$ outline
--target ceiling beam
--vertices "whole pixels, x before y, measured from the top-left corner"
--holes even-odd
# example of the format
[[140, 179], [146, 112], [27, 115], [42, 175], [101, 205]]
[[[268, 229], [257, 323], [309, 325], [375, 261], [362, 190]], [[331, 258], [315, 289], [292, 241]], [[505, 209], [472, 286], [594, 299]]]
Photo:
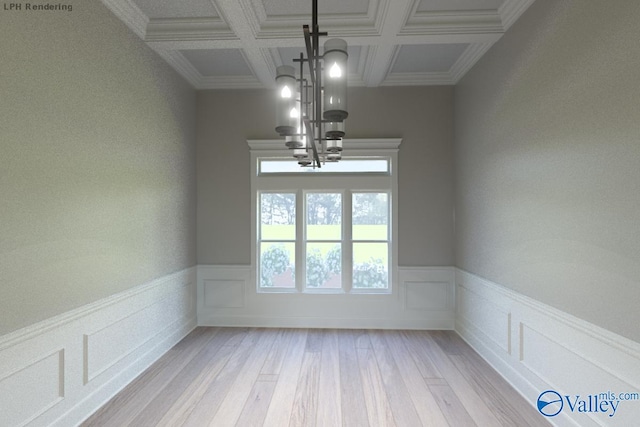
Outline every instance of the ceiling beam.
[[238, 0], [216, 0], [216, 3], [224, 20], [239, 40], [241, 45], [245, 59], [257, 78], [265, 87], [269, 87], [273, 86], [275, 77], [275, 65], [272, 60], [267, 46], [258, 46], [255, 42], [255, 33], [256, 23], [250, 21], [255, 17], [246, 11], [247, 7], [246, 3]]

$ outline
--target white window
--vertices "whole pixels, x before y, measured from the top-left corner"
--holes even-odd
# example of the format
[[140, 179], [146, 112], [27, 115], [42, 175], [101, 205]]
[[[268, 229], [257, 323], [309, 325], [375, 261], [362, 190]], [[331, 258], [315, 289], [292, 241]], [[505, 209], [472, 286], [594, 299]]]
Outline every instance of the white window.
[[252, 185], [254, 221], [252, 228], [252, 264], [258, 292], [379, 293], [390, 293], [396, 272], [396, 218], [397, 180], [395, 174], [399, 140], [344, 140], [343, 161], [324, 165], [321, 169], [301, 168], [294, 159], [289, 159], [284, 143], [277, 141], [249, 141], [252, 155]]

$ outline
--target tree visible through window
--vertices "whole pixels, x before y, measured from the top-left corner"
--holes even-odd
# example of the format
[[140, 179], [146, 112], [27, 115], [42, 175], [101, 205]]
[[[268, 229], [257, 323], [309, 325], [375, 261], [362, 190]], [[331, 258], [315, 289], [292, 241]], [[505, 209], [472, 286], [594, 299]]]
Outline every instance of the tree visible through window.
[[305, 243], [306, 265], [306, 286], [312, 288], [342, 288], [341, 267], [335, 258], [341, 259], [342, 233], [342, 193], [306, 193], [306, 236]]
[[[341, 289], [345, 287], [344, 280], [350, 277], [352, 289], [386, 289], [389, 285], [389, 245], [390, 241], [389, 222], [389, 196], [387, 192], [363, 192], [342, 191], [338, 192], [303, 192], [305, 222], [300, 237], [296, 222], [297, 193], [260, 193], [260, 288], [294, 288], [296, 284], [296, 271], [303, 271], [303, 287], [310, 289]], [[296, 245], [301, 245], [304, 261], [304, 268], [296, 263]], [[351, 197], [351, 212], [344, 212], [344, 197]], [[343, 275], [343, 265], [349, 265], [350, 275]], [[353, 259], [347, 260], [343, 259], [343, 253], [350, 253]]]
[[384, 288], [388, 287], [389, 268], [388, 264], [389, 254], [389, 206], [387, 193], [353, 193], [352, 210], [353, 270], [353, 288]]
[[260, 200], [260, 287], [272, 287], [295, 288], [295, 252], [296, 230], [296, 195], [292, 193], [261, 193]]

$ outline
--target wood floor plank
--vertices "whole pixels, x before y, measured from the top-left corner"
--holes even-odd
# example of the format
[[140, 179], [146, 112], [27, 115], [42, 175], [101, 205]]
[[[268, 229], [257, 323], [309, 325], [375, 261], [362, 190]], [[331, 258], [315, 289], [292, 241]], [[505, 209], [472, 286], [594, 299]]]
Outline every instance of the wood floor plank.
[[324, 332], [322, 347], [320, 373], [320, 379], [318, 393], [318, 408], [316, 425], [319, 427], [329, 427], [342, 426], [342, 408], [341, 404], [339, 350], [338, 335], [335, 330], [329, 330]]
[[442, 378], [442, 374], [438, 370], [428, 354], [420, 345], [409, 331], [399, 331], [400, 338], [402, 337], [407, 349], [408, 350], [421, 373], [424, 378]]
[[317, 402], [319, 383], [319, 377], [321, 357], [321, 353], [307, 351], [304, 356], [293, 405], [292, 412], [289, 424], [290, 427], [314, 427], [316, 424], [317, 406]]
[[362, 384], [367, 412], [368, 422], [370, 426], [396, 426], [390, 403], [389, 402], [382, 377], [379, 370], [375, 355], [373, 349], [357, 349], [358, 359], [358, 363], [362, 380]]
[[281, 367], [289, 345], [294, 333], [289, 329], [279, 329], [275, 342], [268, 354], [260, 374], [271, 375], [277, 375], [280, 373]]
[[265, 425], [264, 422], [271, 399], [276, 386], [276, 381], [266, 381], [260, 379], [256, 381], [244, 406], [241, 414], [236, 425], [240, 427], [261, 427]]
[[531, 403], [526, 401], [521, 395], [517, 393], [509, 383], [496, 371], [470, 346], [456, 333], [452, 331], [445, 331], [449, 340], [455, 342], [464, 358], [460, 359], [451, 355], [451, 358], [462, 373], [460, 361], [465, 360], [467, 366], [470, 371], [469, 376], [485, 384], [490, 384], [493, 389], [502, 396], [502, 401], [506, 408], [512, 413], [518, 414], [518, 423], [525, 425], [537, 426], [541, 425], [548, 426], [547, 419], [541, 418], [539, 413]]
[[[184, 425], [209, 391], [211, 386], [216, 380], [218, 376], [223, 370], [227, 369], [227, 364], [238, 347], [232, 346], [222, 346], [216, 354], [214, 358], [210, 360], [208, 366], [202, 370], [201, 375], [193, 380], [191, 384], [180, 394], [174, 396], [175, 400], [172, 404], [170, 396], [172, 394], [168, 391], [166, 394], [169, 406], [166, 411], [158, 413], [147, 409], [139, 421], [145, 420], [149, 425], [168, 426], [178, 426]], [[154, 419], [158, 419], [157, 423]]]
[[202, 397], [193, 409], [184, 423], [183, 426], [200, 427], [208, 425], [217, 412], [242, 369], [256, 344], [259, 335], [261, 331], [253, 329], [249, 331], [241, 342], [233, 348], [233, 352], [224, 366], [210, 383]]
[[477, 425], [468, 413], [449, 385], [433, 385], [429, 387], [435, 398], [441, 410], [444, 414], [448, 422], [451, 427], [476, 427]]
[[315, 329], [310, 329], [308, 332], [306, 345], [305, 352], [322, 352], [322, 345], [323, 337], [325, 333], [325, 330]]
[[244, 403], [249, 397], [252, 387], [255, 383], [264, 363], [277, 335], [277, 331], [270, 329], [261, 329], [257, 331], [258, 335], [258, 342], [247, 344], [253, 348], [247, 360], [241, 368], [239, 373], [210, 423], [210, 426], [235, 425], [241, 414]]
[[402, 379], [408, 390], [410, 398], [423, 426], [448, 426], [448, 423], [441, 409], [421, 374], [413, 359], [407, 349], [402, 339], [396, 331], [384, 331], [381, 334], [398, 368]]
[[446, 379], [442, 378], [424, 378], [425, 383], [429, 386], [434, 385], [438, 386], [436, 385], [448, 386]]
[[156, 425], [159, 421], [170, 408], [172, 403], [180, 393], [190, 386], [193, 380], [199, 376], [204, 368], [217, 356], [219, 350], [229, 338], [237, 333], [234, 331], [221, 331], [214, 335], [212, 339], [186, 364], [181, 369], [177, 366], [171, 368], [175, 374], [172, 379], [139, 413], [131, 422], [131, 425], [141, 425], [142, 422], [152, 425]]
[[355, 348], [360, 349], [370, 349], [371, 347], [370, 339], [367, 331], [365, 330], [355, 330], [354, 332]]
[[360, 370], [358, 356], [356, 349], [355, 332], [347, 330], [340, 330], [336, 332], [338, 339], [338, 354], [340, 373], [340, 397], [342, 412], [343, 425], [346, 427], [364, 427], [368, 426], [368, 416]]
[[[368, 331], [369, 338], [376, 357], [381, 376], [392, 411], [395, 422], [399, 426], [418, 426], [422, 424], [412, 400], [412, 397], [404, 381], [400, 371], [383, 336], [383, 331]], [[434, 409], [438, 410], [437, 403]]]
[[306, 344], [308, 330], [291, 330], [292, 338], [289, 344], [272, 398], [265, 419], [265, 426], [285, 426], [289, 424], [303, 358]]
[[528, 426], [548, 426], [546, 420], [542, 417], [516, 393], [513, 390], [501, 377], [499, 381], [493, 381], [488, 374], [491, 370], [488, 364], [482, 360], [477, 360], [471, 361], [467, 356], [459, 355], [451, 355], [450, 357], [458, 369], [466, 379], [484, 400], [486, 405], [492, 410], [503, 426], [509, 426], [516, 425], [525, 427]]
[[257, 377], [257, 381], [266, 381], [277, 382], [279, 376], [274, 374], [261, 374]]
[[[130, 424], [133, 420], [175, 376], [185, 365], [191, 361], [214, 336], [218, 332], [218, 328], [196, 328], [124, 389], [81, 425], [85, 427], [93, 426], [110, 427], [117, 427]], [[101, 414], [108, 414], [104, 418]]]
[[439, 346], [447, 355], [460, 355], [465, 353], [465, 347], [468, 347], [466, 343], [459, 339], [455, 339], [459, 336], [453, 331], [445, 331], [436, 330], [432, 331], [428, 331], [430, 336]]
[[447, 380], [450, 386], [474, 421], [481, 426], [501, 426], [500, 422], [486, 405], [483, 400], [478, 394], [470, 385], [456, 367], [443, 350], [431, 337], [428, 331], [411, 331], [408, 335], [416, 338], [417, 342], [427, 354], [429, 354], [438, 369]]

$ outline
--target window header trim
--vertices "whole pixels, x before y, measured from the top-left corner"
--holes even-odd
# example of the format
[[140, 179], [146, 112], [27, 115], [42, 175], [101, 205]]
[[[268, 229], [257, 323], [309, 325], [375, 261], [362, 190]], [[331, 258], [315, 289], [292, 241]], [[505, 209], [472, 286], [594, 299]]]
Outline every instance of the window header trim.
[[[367, 155], [369, 151], [397, 152], [402, 141], [402, 138], [367, 138], [363, 139], [343, 139], [344, 156], [356, 155], [359, 156]], [[276, 152], [289, 153], [290, 151], [285, 147], [282, 139], [257, 139], [253, 140], [246, 140], [251, 152]]]

